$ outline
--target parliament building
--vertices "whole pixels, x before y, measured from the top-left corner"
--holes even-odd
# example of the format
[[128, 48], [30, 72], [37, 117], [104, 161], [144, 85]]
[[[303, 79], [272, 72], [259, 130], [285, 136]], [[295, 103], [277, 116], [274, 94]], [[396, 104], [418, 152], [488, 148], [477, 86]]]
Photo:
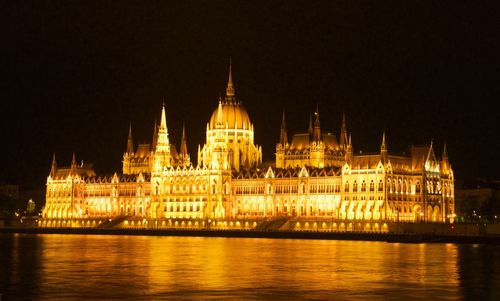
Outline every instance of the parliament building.
[[135, 145], [130, 127], [123, 159], [123, 171], [110, 176], [97, 176], [91, 165], [76, 162], [75, 154], [70, 166], [59, 167], [54, 156], [46, 187], [46, 204], [42, 213], [41, 226], [74, 225], [75, 220], [81, 225], [89, 225], [90, 221], [115, 219], [127, 223], [141, 223], [199, 225], [223, 220], [225, 226], [249, 220], [328, 220], [337, 224], [363, 222], [378, 226], [385, 221], [418, 222], [454, 222], [454, 177], [445, 146], [440, 157], [436, 156], [433, 144], [412, 147], [407, 155], [391, 154], [388, 148], [384, 132], [381, 136], [380, 150], [373, 154], [357, 154], [353, 151], [352, 138], [343, 115], [338, 136], [321, 129], [319, 109], [310, 118], [307, 132], [288, 135], [284, 112], [276, 146], [274, 163], [265, 165], [262, 161], [262, 147], [254, 143], [254, 127], [247, 112], [235, 95], [230, 66], [225, 97], [220, 98], [206, 126], [206, 140], [204, 145], [198, 147], [197, 163], [188, 154], [184, 127], [179, 149], [170, 141], [164, 104], [161, 113], [160, 125], [155, 127], [152, 143]]

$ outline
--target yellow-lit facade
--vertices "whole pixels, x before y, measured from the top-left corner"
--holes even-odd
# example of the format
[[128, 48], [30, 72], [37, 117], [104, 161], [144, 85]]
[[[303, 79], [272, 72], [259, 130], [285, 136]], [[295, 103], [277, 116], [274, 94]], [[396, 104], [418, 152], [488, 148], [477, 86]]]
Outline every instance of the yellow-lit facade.
[[374, 154], [354, 154], [350, 136], [343, 116], [338, 140], [335, 134], [322, 131], [318, 109], [311, 119], [308, 132], [293, 135], [289, 143], [284, 114], [276, 150], [276, 164], [262, 165], [262, 147], [254, 143], [254, 127], [243, 105], [236, 99], [230, 68], [225, 97], [220, 99], [207, 125], [205, 145], [198, 147], [197, 165], [193, 164], [188, 154], [184, 128], [179, 150], [170, 142], [164, 105], [161, 112], [160, 126], [155, 126], [152, 144], [140, 144], [135, 150], [130, 127], [126, 150], [123, 156], [123, 171], [110, 176], [97, 176], [91, 166], [76, 163], [75, 157], [69, 168], [59, 168], [54, 157], [51, 170], [47, 180], [46, 205], [42, 214], [44, 219], [52, 223], [59, 219], [76, 219], [83, 225], [87, 219], [99, 218], [138, 217], [156, 224], [175, 223], [205, 225], [206, 220], [237, 225], [249, 223], [245, 220], [276, 219], [297, 220], [297, 225], [309, 226], [308, 220], [318, 228], [321, 220], [323, 226], [340, 228], [354, 227], [357, 222], [370, 223], [370, 229], [381, 228], [385, 221], [414, 222], [454, 222], [454, 178], [445, 147], [440, 160], [436, 158], [433, 144], [412, 147], [408, 155], [396, 155], [388, 153], [385, 134], [381, 138], [380, 150]]

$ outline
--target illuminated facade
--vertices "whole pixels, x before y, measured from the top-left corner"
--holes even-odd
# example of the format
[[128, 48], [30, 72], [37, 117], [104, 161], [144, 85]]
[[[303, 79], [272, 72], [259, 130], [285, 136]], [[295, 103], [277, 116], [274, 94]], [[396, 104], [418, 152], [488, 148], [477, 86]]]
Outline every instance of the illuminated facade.
[[153, 221], [178, 220], [238, 220], [243, 218], [292, 219], [328, 219], [332, 221], [361, 221], [452, 222], [454, 218], [454, 178], [445, 147], [440, 160], [436, 159], [433, 144], [413, 147], [408, 155], [389, 154], [385, 134], [382, 134], [380, 151], [370, 155], [354, 155], [351, 138], [343, 115], [338, 141], [335, 134], [321, 131], [319, 110], [310, 121], [308, 133], [294, 134], [289, 144], [284, 113], [276, 152], [276, 162], [271, 166], [262, 165], [262, 148], [254, 143], [254, 127], [243, 105], [236, 99], [230, 68], [226, 96], [220, 99], [207, 125], [205, 145], [198, 147], [198, 165], [192, 164], [188, 153], [184, 128], [179, 152], [170, 142], [164, 105], [161, 114], [160, 125], [155, 127], [152, 144], [140, 144], [135, 150], [130, 127], [126, 150], [123, 156], [123, 171], [110, 176], [96, 176], [91, 166], [76, 163], [75, 157], [69, 168], [58, 168], [54, 157], [51, 170], [47, 180], [46, 205], [42, 214], [46, 220], [69, 219], [115, 218], [126, 216], [139, 217]]

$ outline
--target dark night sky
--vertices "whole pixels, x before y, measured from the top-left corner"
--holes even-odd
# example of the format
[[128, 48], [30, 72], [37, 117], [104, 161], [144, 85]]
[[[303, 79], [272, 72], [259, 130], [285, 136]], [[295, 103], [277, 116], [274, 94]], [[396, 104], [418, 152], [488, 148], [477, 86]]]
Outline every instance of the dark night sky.
[[264, 160], [273, 160], [274, 145], [278, 138], [282, 108], [286, 109], [289, 133], [306, 130], [309, 112], [319, 103], [322, 129], [339, 132], [342, 112], [346, 113], [355, 151], [378, 152], [382, 130], [386, 131], [390, 151], [403, 152], [412, 144], [429, 143], [433, 138], [439, 157], [445, 140], [456, 178], [486, 177], [499, 178], [500, 78], [500, 11], [495, 2], [477, 1], [274, 1], [257, 3], [253, 1], [144, 2], [110, 1], [5, 1], [0, 4], [0, 68], [1, 156], [0, 181], [17, 183], [26, 188], [42, 188], [49, 171], [51, 158], [54, 151], [60, 164], [68, 165], [74, 150], [78, 159], [93, 162], [98, 173], [110, 173], [121, 168], [122, 154], [125, 148], [129, 121], [133, 124], [135, 142], [150, 142], [154, 121], [159, 118], [163, 97], [167, 106], [167, 118], [171, 139], [178, 143], [183, 122], [185, 122], [190, 152], [195, 162], [197, 145], [204, 142], [206, 124], [226, 84], [228, 61], [232, 56], [237, 97], [242, 100], [255, 126], [256, 143], [263, 145]]

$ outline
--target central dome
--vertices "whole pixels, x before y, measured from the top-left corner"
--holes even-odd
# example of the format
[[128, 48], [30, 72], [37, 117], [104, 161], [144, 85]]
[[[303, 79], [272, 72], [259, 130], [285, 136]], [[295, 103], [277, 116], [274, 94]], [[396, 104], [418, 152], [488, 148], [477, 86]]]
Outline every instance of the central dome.
[[221, 102], [219, 107], [215, 109], [210, 119], [210, 129], [215, 129], [217, 125], [218, 121], [218, 117], [219, 109], [223, 110], [222, 111], [221, 118], [221, 123], [225, 129], [227, 123], [228, 129], [249, 129], [251, 123], [248, 114], [244, 108], [241, 103], [235, 102], [231, 102], [227, 101]]
[[240, 102], [235, 99], [235, 93], [232, 80], [232, 73], [231, 62], [229, 68], [229, 75], [228, 82], [226, 90], [226, 97], [223, 99], [219, 99], [219, 105], [214, 111], [210, 119], [210, 123], [209, 125], [210, 129], [216, 129], [219, 122], [222, 128], [226, 128], [226, 124], [229, 129], [249, 129], [251, 124], [248, 114]]

